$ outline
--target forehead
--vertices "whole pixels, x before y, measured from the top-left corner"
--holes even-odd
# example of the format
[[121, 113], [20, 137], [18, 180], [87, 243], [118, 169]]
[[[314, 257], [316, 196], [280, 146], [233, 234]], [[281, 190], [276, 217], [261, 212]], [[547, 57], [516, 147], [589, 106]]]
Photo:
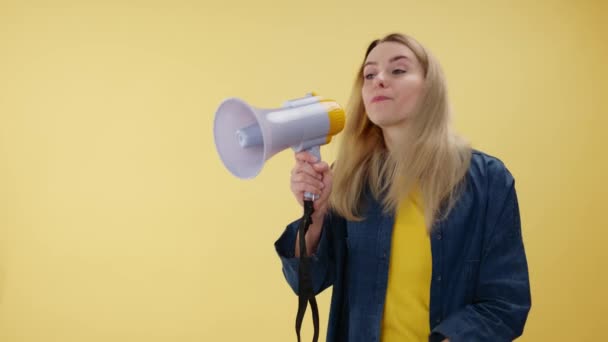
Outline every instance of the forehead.
[[390, 59], [396, 56], [402, 55], [407, 57], [411, 62], [416, 62], [417, 60], [413, 51], [403, 44], [395, 42], [383, 42], [380, 43], [372, 49], [366, 59], [365, 63], [369, 62], [384, 63], [388, 63]]

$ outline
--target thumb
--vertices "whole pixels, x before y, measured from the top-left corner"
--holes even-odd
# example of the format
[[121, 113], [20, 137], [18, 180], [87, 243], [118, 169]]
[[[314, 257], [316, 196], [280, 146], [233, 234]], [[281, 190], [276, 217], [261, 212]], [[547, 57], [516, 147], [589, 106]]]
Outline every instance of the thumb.
[[316, 172], [326, 173], [325, 172], [330, 169], [329, 168], [328, 164], [325, 162], [318, 162], [311, 165], [313, 166], [313, 167]]

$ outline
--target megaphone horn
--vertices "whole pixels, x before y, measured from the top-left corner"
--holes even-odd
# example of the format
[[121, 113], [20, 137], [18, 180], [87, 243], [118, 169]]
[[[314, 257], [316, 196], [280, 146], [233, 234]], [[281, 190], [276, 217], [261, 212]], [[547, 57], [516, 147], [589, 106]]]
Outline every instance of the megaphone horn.
[[216, 149], [224, 165], [234, 176], [244, 179], [253, 178], [258, 175], [266, 161], [279, 152], [290, 147], [296, 152], [308, 150], [321, 160], [319, 147], [330, 142], [332, 137], [343, 130], [345, 122], [345, 113], [342, 107], [332, 99], [325, 99], [313, 93], [309, 93], [304, 97], [287, 101], [281, 107], [274, 109], [264, 109], [251, 106], [241, 99], [237, 98], [228, 98], [221, 103], [216, 111], [214, 125], [214, 134]]

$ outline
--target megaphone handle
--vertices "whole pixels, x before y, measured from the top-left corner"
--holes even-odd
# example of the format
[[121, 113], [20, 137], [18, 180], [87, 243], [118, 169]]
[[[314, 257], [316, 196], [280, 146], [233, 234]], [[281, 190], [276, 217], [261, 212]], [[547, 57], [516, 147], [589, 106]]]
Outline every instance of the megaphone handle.
[[[308, 148], [306, 151], [310, 153], [317, 158], [317, 162], [321, 162], [320, 146], [315, 146]], [[320, 196], [309, 192], [305, 192], [304, 197], [305, 200], [309, 200], [313, 201], [317, 200]]]

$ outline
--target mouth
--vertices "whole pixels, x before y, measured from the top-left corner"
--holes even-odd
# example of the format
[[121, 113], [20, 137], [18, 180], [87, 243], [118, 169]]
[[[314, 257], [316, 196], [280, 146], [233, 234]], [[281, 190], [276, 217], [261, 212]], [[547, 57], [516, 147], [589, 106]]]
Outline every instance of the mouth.
[[372, 99], [371, 103], [381, 102], [387, 100], [391, 99], [390, 98], [385, 96], [377, 96], [373, 98]]

